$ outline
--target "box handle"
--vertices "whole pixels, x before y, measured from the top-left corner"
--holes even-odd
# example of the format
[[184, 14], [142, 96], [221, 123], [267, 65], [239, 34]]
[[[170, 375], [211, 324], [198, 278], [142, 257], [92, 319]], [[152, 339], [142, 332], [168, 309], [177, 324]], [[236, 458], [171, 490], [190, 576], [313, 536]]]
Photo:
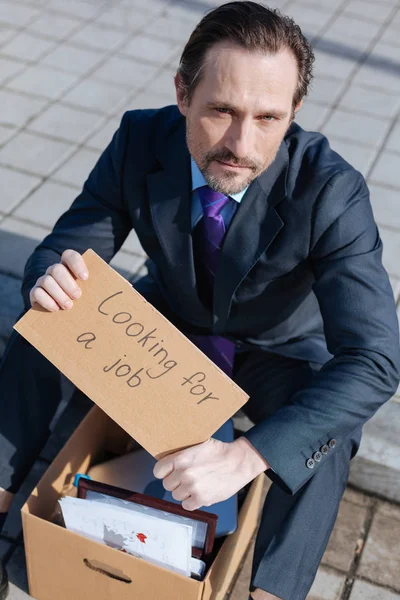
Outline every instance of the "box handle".
[[85, 566], [93, 570], [109, 577], [128, 584], [132, 583], [132, 579], [121, 571], [119, 571], [100, 562], [96, 560], [90, 560], [86, 558], [82, 560]]

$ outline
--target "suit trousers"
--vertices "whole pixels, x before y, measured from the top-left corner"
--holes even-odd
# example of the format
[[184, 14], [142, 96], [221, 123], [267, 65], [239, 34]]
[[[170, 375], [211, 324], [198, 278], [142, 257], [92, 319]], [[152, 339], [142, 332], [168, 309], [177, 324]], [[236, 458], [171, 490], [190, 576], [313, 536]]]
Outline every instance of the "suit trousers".
[[[286, 600], [304, 600], [311, 586], [335, 521], [340, 501], [348, 479], [350, 459], [358, 449], [361, 432], [356, 433], [341, 450], [334, 454], [296, 494], [291, 496], [273, 483], [266, 498], [256, 542], [251, 583], [252, 589], [260, 588]], [[62, 398], [61, 374], [55, 367], [14, 330], [0, 365], [0, 487], [16, 493], [49, 437], [49, 426]], [[313, 376], [313, 370], [308, 362], [258, 350], [235, 355], [234, 379], [251, 397], [243, 409], [254, 423], [267, 418], [291, 399], [296, 391], [306, 386]]]

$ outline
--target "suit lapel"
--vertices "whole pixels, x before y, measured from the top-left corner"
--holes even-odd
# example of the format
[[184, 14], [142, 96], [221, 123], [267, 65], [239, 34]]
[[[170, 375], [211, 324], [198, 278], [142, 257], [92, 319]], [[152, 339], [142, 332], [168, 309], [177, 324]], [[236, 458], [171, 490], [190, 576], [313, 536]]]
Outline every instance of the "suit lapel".
[[147, 180], [150, 208], [154, 227], [170, 269], [170, 274], [175, 283], [180, 302], [191, 307], [193, 319], [204, 326], [204, 321], [210, 323], [211, 316], [200, 301], [197, 293], [191, 232], [191, 179], [190, 156], [186, 143], [185, 119], [181, 118], [167, 141], [163, 140], [163, 146], [159, 149], [157, 157], [161, 164], [162, 169], [147, 176]]
[[214, 286], [214, 320], [213, 329], [215, 333], [222, 333], [225, 327], [234, 293], [241, 282], [260, 257], [268, 248], [284, 224], [275, 209], [276, 204], [286, 195], [286, 177], [289, 160], [289, 156], [286, 142], [283, 141], [273, 162], [267, 170], [252, 183], [241, 201], [224, 240]]

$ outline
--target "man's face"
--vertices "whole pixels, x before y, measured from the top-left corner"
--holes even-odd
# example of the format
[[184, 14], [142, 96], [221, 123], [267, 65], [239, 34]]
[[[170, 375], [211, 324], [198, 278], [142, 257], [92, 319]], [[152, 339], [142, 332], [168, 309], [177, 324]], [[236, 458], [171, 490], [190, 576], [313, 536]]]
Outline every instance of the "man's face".
[[298, 71], [294, 56], [286, 49], [273, 56], [251, 52], [229, 42], [222, 42], [215, 45], [208, 51], [201, 80], [195, 90], [189, 107], [180, 94], [177, 87], [177, 98], [180, 111], [186, 118], [186, 132], [188, 148], [210, 187], [227, 195], [242, 191], [272, 163], [291, 120], [293, 97], [297, 83]]

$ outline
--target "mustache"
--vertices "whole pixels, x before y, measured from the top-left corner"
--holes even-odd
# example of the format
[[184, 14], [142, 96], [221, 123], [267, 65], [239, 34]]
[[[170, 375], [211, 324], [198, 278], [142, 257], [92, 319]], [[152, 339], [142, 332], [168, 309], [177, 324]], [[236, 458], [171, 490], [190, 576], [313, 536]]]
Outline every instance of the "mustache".
[[214, 160], [218, 160], [223, 162], [227, 162], [236, 166], [241, 167], [246, 167], [251, 169], [255, 171], [260, 167], [252, 161], [244, 159], [240, 160], [230, 151], [226, 149], [218, 152], [213, 152], [207, 153], [206, 158], [207, 162], [209, 163]]

